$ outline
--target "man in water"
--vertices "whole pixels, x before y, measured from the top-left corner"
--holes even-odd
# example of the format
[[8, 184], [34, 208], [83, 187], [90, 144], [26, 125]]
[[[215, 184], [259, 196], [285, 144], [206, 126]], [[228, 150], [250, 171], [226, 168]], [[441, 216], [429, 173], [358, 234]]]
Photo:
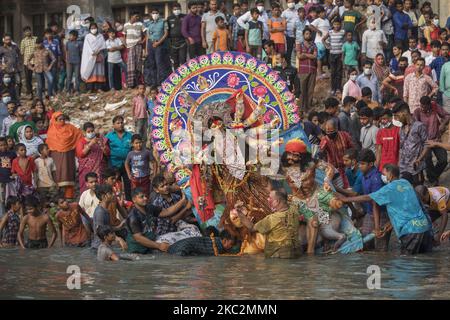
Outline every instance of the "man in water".
[[[383, 173], [382, 180], [387, 184], [377, 191], [366, 195], [346, 198], [342, 196], [341, 200], [346, 203], [353, 202], [366, 202], [373, 201], [380, 206], [386, 205], [388, 215], [394, 230], [401, 243], [400, 249], [402, 254], [414, 254], [431, 252], [433, 238], [431, 228], [431, 222], [429, 218], [423, 211], [413, 187], [406, 179], [399, 179], [400, 171], [398, 166], [391, 164], [386, 164], [383, 168]], [[374, 229], [375, 234], [378, 238], [383, 235], [379, 229]], [[379, 221], [375, 225], [379, 226]]]
[[[23, 249], [27, 248], [32, 249], [43, 249], [52, 247], [57, 237], [57, 232], [48, 214], [39, 212], [38, 209], [38, 200], [32, 196], [26, 196], [24, 203], [24, 210], [26, 214], [21, 222], [19, 230], [18, 239], [20, 245]], [[48, 244], [46, 233], [47, 231], [47, 224], [52, 233], [50, 244]], [[24, 230], [28, 225], [28, 240], [26, 244], [24, 244]]]
[[225, 230], [220, 233], [219, 237], [211, 238], [206, 236], [200, 237], [193, 237], [181, 240], [176, 242], [169, 247], [168, 253], [177, 255], [182, 256], [205, 255], [211, 256], [228, 252], [232, 248], [235, 243], [235, 239], [230, 235], [230, 233]]
[[248, 219], [246, 214], [247, 212], [246, 208], [238, 204], [234, 207], [243, 225], [248, 228], [250, 232], [257, 232], [266, 235], [266, 243], [264, 251], [266, 258], [295, 258], [299, 255], [300, 247], [298, 240], [298, 231], [299, 227], [298, 210], [294, 207], [289, 207], [287, 194], [283, 188], [272, 190], [269, 195], [268, 201], [273, 213], [267, 216], [259, 222], [255, 224]]

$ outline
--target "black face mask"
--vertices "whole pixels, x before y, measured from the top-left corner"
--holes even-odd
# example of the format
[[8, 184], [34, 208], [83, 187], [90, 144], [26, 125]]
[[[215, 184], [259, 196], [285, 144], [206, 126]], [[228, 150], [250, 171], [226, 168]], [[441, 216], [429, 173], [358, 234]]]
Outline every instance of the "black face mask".
[[335, 139], [337, 136], [337, 132], [333, 132], [331, 133], [327, 133], [327, 136], [332, 139]]

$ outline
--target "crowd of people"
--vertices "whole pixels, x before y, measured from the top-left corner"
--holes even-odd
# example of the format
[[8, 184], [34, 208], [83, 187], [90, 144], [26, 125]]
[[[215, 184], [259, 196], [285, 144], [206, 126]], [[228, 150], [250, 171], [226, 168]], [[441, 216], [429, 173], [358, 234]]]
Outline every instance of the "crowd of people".
[[[66, 30], [51, 22], [43, 35], [34, 36], [30, 27], [25, 27], [22, 41], [16, 43], [8, 33], [3, 36], [0, 52], [1, 97], [0, 106], [0, 181], [1, 247], [19, 245], [23, 248], [50, 248], [57, 239], [56, 222], [62, 246], [93, 246], [101, 260], [116, 260], [122, 258], [110, 248], [116, 242], [127, 252], [144, 254], [155, 250], [183, 255], [238, 251], [239, 242], [225, 230], [210, 239], [211, 230], [201, 230], [191, 211], [192, 205], [175, 181], [174, 175], [161, 165], [149, 137], [149, 124], [159, 87], [171, 72], [190, 59], [216, 51], [243, 51], [264, 61], [278, 73], [298, 99], [301, 123], [317, 155], [336, 169], [343, 181], [343, 188], [336, 188], [340, 199], [364, 216], [361, 228], [381, 234], [380, 221], [390, 221], [405, 250], [413, 253], [429, 251], [450, 235], [445, 231], [450, 203], [450, 190], [439, 181], [447, 166], [449, 144], [444, 141], [450, 120], [450, 74], [449, 47], [450, 17], [443, 25], [429, 3], [412, 0], [371, 0], [355, 5], [355, 0], [286, 0], [286, 8], [274, 1], [269, 9], [258, 0], [252, 8], [246, 0], [233, 4], [232, 13], [228, 13], [224, 1], [189, 1], [186, 15], [177, 3], [172, 4], [172, 14], [165, 20], [156, 7], [148, 14], [131, 13], [129, 21], [103, 21], [97, 24], [94, 17], [87, 17], [78, 29]], [[117, 116], [112, 120], [113, 130], [103, 136], [92, 122], [85, 122], [80, 130], [70, 123], [68, 116], [52, 107], [55, 95], [110, 90], [135, 90], [132, 112], [136, 132], [125, 131], [123, 116]], [[276, 214], [253, 225], [236, 206], [235, 211], [249, 230], [267, 234], [289, 232], [274, 226]], [[287, 212], [289, 219], [293, 218], [289, 197], [283, 189], [271, 187], [268, 200], [275, 212]], [[316, 83], [328, 79], [330, 88], [329, 97], [321, 103], [312, 104]], [[20, 102], [26, 99], [34, 100], [29, 110]], [[438, 219], [440, 223], [433, 236], [431, 222]], [[292, 154], [301, 157], [304, 151], [294, 150]], [[24, 229], [28, 227], [28, 240], [24, 240]], [[52, 232], [51, 241], [47, 241], [47, 229]], [[411, 225], [413, 215], [420, 225]], [[55, 216], [50, 215], [52, 208], [57, 208]]]

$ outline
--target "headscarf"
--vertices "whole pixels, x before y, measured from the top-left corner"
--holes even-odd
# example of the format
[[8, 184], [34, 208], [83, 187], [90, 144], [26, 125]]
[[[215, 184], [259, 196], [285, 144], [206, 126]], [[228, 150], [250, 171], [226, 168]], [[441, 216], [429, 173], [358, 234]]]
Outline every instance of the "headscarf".
[[389, 73], [389, 68], [390, 67], [386, 66], [386, 62], [384, 65], [377, 64], [376, 57], [372, 67], [372, 70], [375, 75], [376, 75], [378, 82], [379, 85], [381, 85], [384, 79], [388, 77], [390, 72]]
[[28, 156], [32, 156], [39, 153], [38, 150], [38, 146], [43, 143], [43, 140], [38, 136], [33, 135], [32, 139], [27, 139], [25, 135], [26, 128], [31, 127], [29, 128], [33, 128], [29, 125], [26, 125], [19, 128], [18, 134], [20, 143], [23, 143], [26, 147], [26, 155]]
[[47, 134], [47, 138], [46, 142], [48, 146], [50, 151], [65, 152], [75, 149], [77, 141], [83, 136], [81, 130], [77, 128], [71, 124], [66, 123], [63, 125], [59, 124], [56, 120], [59, 116], [63, 115], [63, 113], [59, 111], [54, 113], [53, 113]]

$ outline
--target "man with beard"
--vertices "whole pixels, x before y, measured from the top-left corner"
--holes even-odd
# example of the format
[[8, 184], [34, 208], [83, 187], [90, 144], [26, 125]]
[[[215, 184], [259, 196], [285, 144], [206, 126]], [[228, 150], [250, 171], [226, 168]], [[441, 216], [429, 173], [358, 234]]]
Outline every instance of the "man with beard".
[[321, 141], [320, 146], [320, 150], [324, 157], [326, 157], [326, 161], [335, 167], [339, 172], [344, 184], [344, 188], [348, 188], [349, 184], [345, 174], [345, 167], [343, 162], [343, 158], [344, 154], [347, 149], [353, 148], [352, 140], [350, 136], [347, 132], [337, 130], [334, 120], [328, 120], [325, 127], [325, 131], [326, 135]]

